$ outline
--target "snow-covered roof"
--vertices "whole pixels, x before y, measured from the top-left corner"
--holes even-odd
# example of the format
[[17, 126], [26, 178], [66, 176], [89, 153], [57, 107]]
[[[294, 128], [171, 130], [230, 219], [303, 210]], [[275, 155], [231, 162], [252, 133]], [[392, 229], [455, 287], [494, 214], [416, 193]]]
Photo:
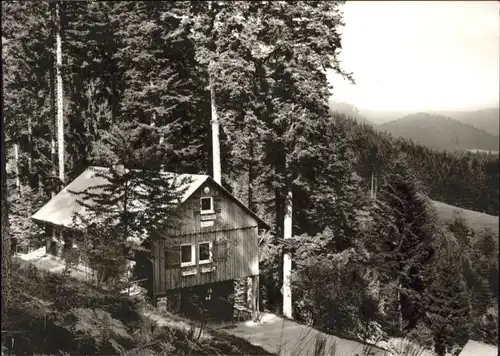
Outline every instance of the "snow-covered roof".
[[[98, 191], [99, 187], [109, 184], [109, 182], [104, 175], [110, 171], [110, 168], [93, 166], [88, 168], [67, 186], [63, 189], [33, 215], [32, 219], [38, 222], [46, 223], [70, 228], [75, 227], [74, 222], [75, 215], [89, 216], [88, 209], [77, 201], [83, 198], [78, 196], [73, 192], [82, 192], [94, 189]], [[185, 201], [206, 182], [210, 181], [215, 184], [225, 193], [259, 222], [259, 224], [268, 228], [269, 226], [253, 212], [225, 189], [217, 183], [208, 175], [184, 174], [179, 174], [168, 172], [161, 172], [161, 174], [167, 180], [175, 180], [173, 186], [179, 194], [177, 204], [181, 204]], [[85, 204], [92, 205], [92, 201], [86, 201]]]

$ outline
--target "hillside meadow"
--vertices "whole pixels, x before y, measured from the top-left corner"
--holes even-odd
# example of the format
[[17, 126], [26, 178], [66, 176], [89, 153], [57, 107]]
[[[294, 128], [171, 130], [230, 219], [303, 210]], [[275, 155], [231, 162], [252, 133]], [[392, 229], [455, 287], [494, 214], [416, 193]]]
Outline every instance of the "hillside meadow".
[[443, 222], [448, 222], [452, 221], [454, 217], [458, 214], [462, 215], [466, 220], [471, 228], [478, 232], [484, 230], [485, 228], [489, 229], [493, 231], [498, 235], [498, 222], [499, 224], [498, 216], [495, 216], [479, 212], [461, 208], [437, 201], [432, 200], [432, 202], [435, 209], [438, 211], [439, 217]]

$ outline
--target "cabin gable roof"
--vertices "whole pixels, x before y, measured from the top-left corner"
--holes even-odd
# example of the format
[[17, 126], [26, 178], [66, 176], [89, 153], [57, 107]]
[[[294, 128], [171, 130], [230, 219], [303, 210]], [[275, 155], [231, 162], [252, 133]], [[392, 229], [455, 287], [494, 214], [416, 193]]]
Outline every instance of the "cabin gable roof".
[[[78, 197], [71, 192], [83, 191], [87, 189], [104, 185], [109, 184], [106, 178], [98, 175], [98, 173], [108, 173], [110, 168], [91, 166], [70, 183], [41, 208], [31, 217], [36, 222], [71, 228], [73, 227], [73, 218], [77, 213], [85, 216], [86, 208], [77, 201]], [[178, 189], [180, 194], [179, 201], [179, 206], [183, 203], [199, 189], [204, 183], [208, 181], [215, 185], [218, 189], [246, 212], [256, 219], [261, 227], [268, 229], [271, 227], [267, 223], [260, 218], [244, 204], [223, 187], [207, 175], [183, 174], [177, 174], [169, 172], [164, 172], [166, 179], [178, 179], [182, 182], [187, 178], [189, 183], [181, 183]]]

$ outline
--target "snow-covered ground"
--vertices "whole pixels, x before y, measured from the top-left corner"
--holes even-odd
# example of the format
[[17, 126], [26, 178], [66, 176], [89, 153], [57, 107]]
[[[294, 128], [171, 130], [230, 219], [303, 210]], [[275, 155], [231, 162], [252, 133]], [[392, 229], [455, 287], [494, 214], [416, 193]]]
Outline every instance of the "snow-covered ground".
[[[26, 254], [16, 254], [15, 256], [22, 260], [30, 263], [40, 269], [55, 273], [61, 273], [65, 267], [65, 262], [61, 259], [55, 256], [46, 253], [45, 247], [44, 247]], [[147, 307], [143, 307], [142, 315], [156, 323], [158, 326], [163, 327], [178, 328], [187, 330], [194, 328], [196, 335], [199, 331], [199, 326], [193, 325], [187, 320], [163, 313], [157, 310], [152, 306]], [[85, 266], [80, 264], [70, 271], [70, 275], [75, 278], [86, 281], [92, 278], [92, 270]], [[132, 296], [141, 294], [145, 291], [135, 284], [129, 289], [123, 291], [124, 294], [128, 294]], [[201, 339], [211, 338], [209, 334], [210, 333], [202, 332]]]
[[43, 257], [46, 255], [46, 247], [43, 247], [36, 250], [31, 251], [30, 253], [25, 254], [19, 253], [15, 255], [23, 260], [28, 261], [29, 261], [42, 258]]
[[[60, 258], [46, 253], [46, 249], [47, 248], [43, 247], [26, 254], [18, 253], [15, 256], [34, 265], [38, 268], [51, 272], [55, 273], [59, 273], [63, 272], [67, 264]], [[86, 281], [90, 281], [92, 278], [92, 270], [83, 264], [79, 264], [70, 269], [70, 275], [75, 278]]]
[[[33, 264], [39, 268], [50, 272], [59, 273], [65, 269], [66, 265], [65, 261], [58, 257], [46, 253], [46, 248], [43, 247], [26, 254], [18, 253], [17, 252], [16, 257]], [[71, 276], [81, 280], [90, 281], [93, 279], [94, 271], [84, 264], [78, 264], [73, 266], [72, 266], [70, 274]], [[144, 292], [142, 288], [135, 284], [128, 288], [122, 291], [122, 293], [132, 296], [137, 296]]]
[[[277, 354], [281, 356], [290, 355], [298, 355], [311, 356], [315, 354], [316, 342], [317, 338], [324, 338], [326, 341], [325, 349], [328, 355], [345, 356], [353, 356], [357, 354], [361, 355], [368, 347], [359, 342], [340, 338], [335, 336], [326, 334], [305, 325], [297, 323], [292, 320], [284, 319], [276, 315], [266, 312], [258, 322], [249, 321], [238, 323], [233, 327], [221, 329], [221, 331], [246, 340], [255, 346], [259, 346], [271, 353]], [[370, 350], [372, 356], [387, 356], [386, 351], [374, 347]]]

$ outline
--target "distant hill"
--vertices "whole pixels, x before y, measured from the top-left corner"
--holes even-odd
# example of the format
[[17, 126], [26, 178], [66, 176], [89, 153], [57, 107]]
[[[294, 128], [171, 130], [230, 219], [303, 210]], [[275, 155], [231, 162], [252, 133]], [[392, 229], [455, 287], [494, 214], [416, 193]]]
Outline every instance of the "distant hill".
[[479, 110], [469, 111], [460, 111], [440, 112], [436, 113], [442, 115], [447, 116], [460, 121], [464, 123], [475, 127], [495, 136], [499, 136], [499, 128], [500, 116], [499, 108], [497, 107], [495, 108], [491, 108]]
[[337, 112], [343, 114], [361, 124], [366, 124], [373, 125], [373, 122], [367, 119], [366, 116], [362, 115], [359, 111], [354, 105], [347, 103], [343, 102], [339, 102], [332, 99], [330, 99], [329, 104], [330, 112]]
[[360, 110], [360, 114], [364, 115], [365, 117], [369, 118], [369, 120], [377, 125], [379, 125], [390, 122], [403, 117], [410, 114], [414, 113], [414, 111], [402, 110], [374, 110], [364, 109]]
[[416, 113], [396, 120], [385, 123], [379, 126], [381, 130], [383, 130], [393, 135], [408, 139], [433, 149], [453, 151], [456, 150], [480, 150], [498, 152], [499, 138], [475, 127], [445, 116], [426, 113]]
[[486, 228], [490, 229], [498, 235], [499, 225], [498, 227], [499, 217], [461, 208], [443, 203], [438, 201], [432, 201], [433, 206], [437, 211], [440, 219], [445, 222], [450, 222], [454, 217], [456, 213], [461, 214], [466, 220], [469, 226], [473, 229], [478, 232], [483, 230]]

